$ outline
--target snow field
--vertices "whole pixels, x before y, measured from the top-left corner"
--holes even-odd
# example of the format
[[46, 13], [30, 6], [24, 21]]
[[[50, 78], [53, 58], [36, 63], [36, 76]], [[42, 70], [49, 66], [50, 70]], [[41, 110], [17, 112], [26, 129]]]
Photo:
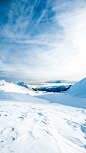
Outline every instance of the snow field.
[[17, 85], [12, 83], [8, 83], [4, 81], [0, 81], [0, 153], [86, 153], [86, 97], [85, 99], [86, 92], [85, 87], [86, 81], [84, 78], [84, 80], [78, 83], [71, 87], [67, 93], [51, 93], [35, 92], [23, 87]]
[[69, 94], [65, 93], [45, 93], [47, 94], [37, 95], [36, 96], [36, 97], [41, 98], [47, 100], [51, 103], [58, 103], [63, 105], [75, 107], [80, 108], [86, 109], [86, 98], [74, 97]]
[[43, 101], [42, 99], [42, 103], [40, 103], [41, 99], [39, 99], [39, 103], [35, 103], [34, 99], [34, 103], [14, 102], [0, 101], [0, 153], [12, 153], [10, 152], [17, 153], [47, 153], [68, 153], [66, 152], [75, 153], [85, 153], [86, 151], [86, 110], [57, 104], [45, 103], [43, 105]]

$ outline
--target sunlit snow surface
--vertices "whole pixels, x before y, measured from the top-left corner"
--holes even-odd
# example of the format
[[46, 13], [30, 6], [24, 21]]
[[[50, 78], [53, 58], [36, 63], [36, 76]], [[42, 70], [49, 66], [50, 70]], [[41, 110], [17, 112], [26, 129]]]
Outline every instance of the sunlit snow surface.
[[[11, 83], [10, 84], [5, 82], [1, 83], [0, 92], [0, 153], [86, 153], [86, 108], [85, 101], [86, 103], [86, 98], [82, 98], [70, 97], [72, 96], [65, 94], [67, 93], [53, 94], [40, 94], [39, 96], [35, 94], [35, 92], [32, 94], [38, 97], [30, 96], [30, 92], [33, 92], [26, 89], [18, 86]], [[70, 104], [72, 106], [66, 106]], [[3, 85], [3, 90], [2, 88]], [[7, 85], [7, 90], [6, 88]]]

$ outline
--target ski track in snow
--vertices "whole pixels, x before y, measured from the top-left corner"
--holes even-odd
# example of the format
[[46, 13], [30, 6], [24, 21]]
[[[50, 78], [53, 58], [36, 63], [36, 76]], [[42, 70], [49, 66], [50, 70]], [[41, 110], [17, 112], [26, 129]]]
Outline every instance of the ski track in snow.
[[85, 109], [75, 108], [69, 106], [65, 106], [57, 104], [40, 104], [41, 99], [39, 99], [39, 103], [32, 103], [16, 102], [12, 102], [0, 101], [0, 153], [52, 153], [69, 153], [67, 152], [74, 153], [86, 153], [86, 111]]

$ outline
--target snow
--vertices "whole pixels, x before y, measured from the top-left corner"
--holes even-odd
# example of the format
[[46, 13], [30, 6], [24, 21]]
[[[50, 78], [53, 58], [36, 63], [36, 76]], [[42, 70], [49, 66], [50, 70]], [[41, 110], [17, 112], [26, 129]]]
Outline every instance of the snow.
[[4, 81], [0, 81], [0, 153], [45, 153], [86, 153], [86, 102], [86, 98], [74, 97], [73, 98], [70, 94], [64, 93], [52, 93], [33, 92], [25, 88], [12, 83], [8, 83]]
[[50, 93], [42, 95], [37, 95], [37, 97], [48, 100], [50, 103], [58, 103], [63, 105], [75, 107], [80, 108], [86, 109], [86, 98], [72, 97], [73, 96], [66, 94], [68, 93], [51, 93], [49, 94]]
[[76, 83], [74, 83], [76, 84], [72, 86], [68, 91], [69, 94], [73, 96], [86, 98], [86, 78], [84, 78], [84, 79]]
[[[35, 92], [22, 86], [21, 87], [19, 82], [17, 86], [17, 84], [7, 82], [3, 80], [1, 80], [0, 83], [0, 91], [9, 92], [19, 93], [23, 94], [36, 95], [42, 94], [41, 90], [40, 92]], [[12, 93], [12, 95], [13, 95], [13, 94]], [[23, 96], [23, 95], [22, 94], [22, 96]]]
[[3, 80], [4, 81], [0, 81], [0, 89], [1, 91], [10, 92], [22, 93], [23, 94], [29, 93], [29, 91], [23, 87], [19, 86], [16, 84], [6, 82]]

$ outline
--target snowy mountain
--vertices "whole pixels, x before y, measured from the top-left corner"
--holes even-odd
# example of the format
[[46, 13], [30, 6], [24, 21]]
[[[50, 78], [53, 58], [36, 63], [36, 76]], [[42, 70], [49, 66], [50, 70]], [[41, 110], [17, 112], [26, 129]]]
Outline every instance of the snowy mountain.
[[84, 79], [74, 84], [74, 85], [66, 92], [73, 96], [80, 97], [84, 97], [82, 98], [86, 97], [86, 78], [84, 78]]
[[21, 87], [21, 82], [19, 85], [11, 83], [6, 82], [4, 80], [0, 81], [0, 153], [45, 153], [86, 153], [86, 106], [85, 101], [86, 103], [86, 98], [73, 97], [69, 94], [63, 93], [56, 93], [36, 91], [32, 91], [29, 89], [22, 86]]
[[40, 91], [53, 92], [62, 92], [67, 90], [72, 86], [70, 85], [66, 86], [62, 85], [63, 86], [56, 86], [48, 87], [44, 87], [32, 88], [34, 92], [35, 91]]
[[[20, 82], [16, 84], [15, 84], [11, 82], [12, 83], [7, 82], [4, 80], [0, 80], [0, 91], [9, 92], [12, 94], [12, 92], [15, 93], [27, 94], [32, 95], [36, 95], [39, 94], [37, 95], [41, 94], [41, 92], [37, 93], [39, 92], [35, 92], [31, 90], [28, 88], [25, 87], [27, 86], [24, 86], [22, 82]], [[5, 92], [5, 94], [6, 94], [6, 93]]]
[[33, 91], [39, 91], [52, 92], [63, 92], [68, 90], [71, 86], [70, 84], [62, 83], [47, 83], [36, 85], [31, 85], [24, 83], [20, 82], [16, 84], [19, 85], [20, 85], [25, 87]]
[[10, 92], [23, 93], [23, 94], [26, 93], [24, 94], [28, 93], [28, 89], [27, 91], [24, 87], [14, 84], [15, 83], [10, 83], [3, 80], [1, 80], [0, 83], [0, 89], [1, 91]]

